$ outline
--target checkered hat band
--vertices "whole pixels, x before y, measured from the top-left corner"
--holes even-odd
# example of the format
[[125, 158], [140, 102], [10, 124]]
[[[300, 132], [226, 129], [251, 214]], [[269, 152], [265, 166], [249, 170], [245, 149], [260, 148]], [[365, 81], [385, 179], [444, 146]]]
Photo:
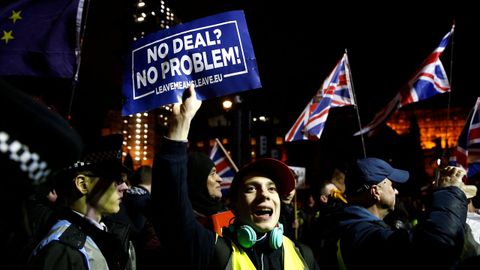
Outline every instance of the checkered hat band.
[[42, 161], [38, 154], [29, 150], [28, 146], [25, 145], [18, 141], [13, 139], [8, 133], [4, 131], [0, 131], [0, 153], [5, 155], [13, 162], [18, 164], [21, 171], [25, 172], [32, 181], [33, 184], [36, 185], [43, 183], [51, 172], [46, 161]]
[[120, 160], [121, 156], [121, 150], [117, 151], [111, 150], [113, 151], [107, 151], [92, 153], [87, 155], [80, 161], [75, 162], [75, 163], [67, 168], [67, 170], [72, 169], [76, 169], [107, 161], [111, 161]]
[[82, 162], [92, 163], [96, 163], [113, 160], [119, 160], [121, 157], [121, 150], [115, 151], [117, 150], [110, 150], [112, 151], [107, 151], [91, 153], [86, 155], [82, 160], [84, 161]]

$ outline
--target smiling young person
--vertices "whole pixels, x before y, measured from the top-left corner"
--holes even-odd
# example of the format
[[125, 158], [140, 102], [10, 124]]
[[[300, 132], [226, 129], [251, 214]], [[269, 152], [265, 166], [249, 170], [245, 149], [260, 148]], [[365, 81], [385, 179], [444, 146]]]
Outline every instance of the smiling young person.
[[235, 221], [224, 231], [223, 238], [196, 222], [188, 195], [186, 181], [187, 159], [187, 140], [190, 124], [201, 103], [196, 97], [194, 87], [188, 89], [190, 96], [181, 104], [175, 104], [170, 128], [160, 151], [156, 156], [153, 169], [152, 198], [155, 216], [154, 221], [161, 236], [171, 251], [183, 259], [174, 261], [179, 269], [317, 269], [318, 265], [314, 261], [310, 249], [303, 245], [295, 243], [283, 235], [282, 226], [279, 222], [280, 210], [280, 195], [290, 191], [295, 183], [294, 177], [287, 165], [275, 159], [259, 159], [241, 168], [232, 182], [230, 193], [230, 207], [235, 215]]

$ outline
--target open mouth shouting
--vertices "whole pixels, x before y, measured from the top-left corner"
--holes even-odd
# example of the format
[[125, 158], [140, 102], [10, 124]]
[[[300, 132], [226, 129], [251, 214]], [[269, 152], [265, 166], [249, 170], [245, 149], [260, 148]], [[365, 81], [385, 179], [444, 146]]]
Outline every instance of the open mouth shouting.
[[254, 219], [254, 221], [259, 222], [266, 221], [270, 220], [273, 214], [273, 209], [269, 207], [257, 207], [252, 211]]

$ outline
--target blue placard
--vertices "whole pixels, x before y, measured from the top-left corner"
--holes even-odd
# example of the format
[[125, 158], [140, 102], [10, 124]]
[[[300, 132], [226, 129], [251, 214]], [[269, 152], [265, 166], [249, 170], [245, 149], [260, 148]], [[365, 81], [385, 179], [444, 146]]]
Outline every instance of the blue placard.
[[247, 27], [243, 11], [230, 11], [178, 25], [174, 27], [151, 34], [135, 42], [128, 56], [127, 68], [124, 77], [123, 90], [125, 101], [122, 111], [123, 116], [153, 109], [163, 105], [180, 102], [183, 91], [192, 83], [196, 86], [198, 98], [202, 100], [209, 98], [262, 87], [261, 86], [256, 60]]

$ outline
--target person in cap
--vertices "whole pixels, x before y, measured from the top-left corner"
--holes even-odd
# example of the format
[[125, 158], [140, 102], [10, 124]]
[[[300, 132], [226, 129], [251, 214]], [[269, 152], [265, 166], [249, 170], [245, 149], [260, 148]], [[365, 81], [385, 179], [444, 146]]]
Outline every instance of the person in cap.
[[259, 159], [243, 167], [235, 176], [230, 189], [230, 206], [236, 217], [231, 226], [221, 236], [206, 228], [196, 221], [188, 195], [187, 184], [187, 141], [190, 124], [202, 101], [197, 99], [195, 89], [191, 85], [183, 103], [174, 105], [169, 130], [160, 150], [156, 155], [153, 167], [152, 198], [154, 213], [154, 222], [162, 240], [176, 256], [180, 257], [175, 264], [177, 269], [256, 269], [317, 269], [318, 267], [312, 256], [303, 257], [302, 252], [312, 252], [304, 246], [297, 249], [295, 244], [282, 234], [282, 225], [278, 222], [280, 214], [280, 196], [285, 195], [294, 188], [294, 177], [289, 168], [283, 162], [273, 159]]
[[121, 161], [122, 135], [115, 134], [107, 136], [102, 136], [99, 140], [87, 145], [83, 158], [56, 174], [55, 187], [58, 196], [57, 201], [62, 207], [59, 214], [59, 219], [51, 228], [47, 235], [37, 246], [34, 250], [29, 265], [30, 269], [128, 269], [134, 259], [132, 245], [129, 239], [129, 228], [125, 225], [118, 223], [105, 224], [103, 220], [106, 216], [116, 214], [120, 209], [120, 203], [124, 192], [127, 188], [124, 177], [126, 170]]
[[83, 148], [83, 142], [79, 135], [63, 117], [23, 92], [0, 79], [0, 166], [2, 174], [1, 179], [3, 191], [0, 200], [2, 207], [2, 217], [0, 221], [0, 259], [2, 263], [2, 269], [20, 269], [25, 263], [25, 258], [29, 255], [31, 242], [37, 238], [37, 232], [31, 225], [39, 223], [24, 213], [29, 212], [29, 199], [41, 185], [50, 185], [53, 172], [79, 159]]
[[463, 186], [462, 178], [466, 173], [464, 169], [450, 166], [440, 171], [440, 176], [431, 195], [432, 199], [430, 205], [425, 212], [425, 219], [411, 230], [405, 229], [395, 229], [387, 225], [383, 220], [388, 213], [394, 210], [397, 191], [394, 185], [406, 182], [409, 178], [409, 172], [397, 169], [381, 159], [371, 157], [357, 160], [346, 174], [346, 193], [349, 204], [344, 210], [340, 223], [340, 263], [344, 263], [347, 269], [450, 269], [456, 266], [463, 248], [465, 223], [467, 208], [467, 200], [465, 194], [460, 187]]

